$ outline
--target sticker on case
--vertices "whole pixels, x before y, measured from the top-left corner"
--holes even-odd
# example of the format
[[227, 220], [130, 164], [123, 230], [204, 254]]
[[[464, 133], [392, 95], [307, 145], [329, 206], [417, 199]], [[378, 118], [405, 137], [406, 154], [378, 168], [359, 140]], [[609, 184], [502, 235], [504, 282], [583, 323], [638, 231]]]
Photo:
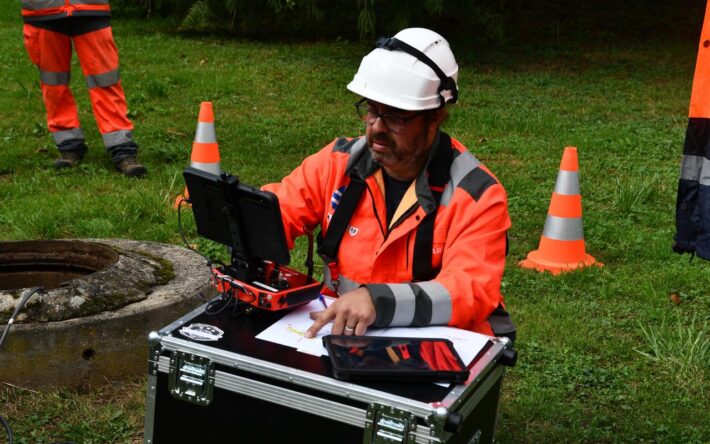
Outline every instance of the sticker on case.
[[212, 325], [200, 323], [196, 323], [183, 327], [179, 331], [179, 333], [195, 341], [216, 341], [223, 337], [224, 331]]

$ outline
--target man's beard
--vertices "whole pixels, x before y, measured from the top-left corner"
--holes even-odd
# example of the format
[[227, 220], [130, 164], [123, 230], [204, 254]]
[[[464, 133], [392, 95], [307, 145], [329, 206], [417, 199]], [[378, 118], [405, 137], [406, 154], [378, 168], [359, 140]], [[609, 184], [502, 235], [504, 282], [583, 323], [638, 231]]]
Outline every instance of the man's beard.
[[[379, 163], [383, 167], [397, 171], [407, 171], [411, 173], [418, 173], [426, 160], [430, 148], [427, 144], [427, 135], [425, 131], [421, 131], [414, 139], [409, 149], [401, 149], [388, 133], [379, 133], [374, 135], [367, 140], [373, 159]], [[372, 150], [373, 143], [380, 143], [387, 146], [390, 149], [385, 153], [378, 153]]]

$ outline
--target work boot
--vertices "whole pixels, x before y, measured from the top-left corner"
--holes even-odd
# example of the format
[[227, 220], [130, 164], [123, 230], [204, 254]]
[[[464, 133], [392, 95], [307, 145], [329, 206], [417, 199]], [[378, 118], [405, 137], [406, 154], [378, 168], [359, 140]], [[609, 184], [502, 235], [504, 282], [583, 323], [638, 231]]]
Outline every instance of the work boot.
[[60, 151], [60, 157], [54, 161], [54, 168], [61, 169], [73, 167], [79, 163], [82, 160], [83, 156], [82, 154], [74, 151]]
[[122, 172], [126, 177], [130, 177], [137, 178], [144, 177], [147, 173], [146, 167], [137, 162], [136, 156], [128, 156], [117, 162], [115, 164], [116, 169]]

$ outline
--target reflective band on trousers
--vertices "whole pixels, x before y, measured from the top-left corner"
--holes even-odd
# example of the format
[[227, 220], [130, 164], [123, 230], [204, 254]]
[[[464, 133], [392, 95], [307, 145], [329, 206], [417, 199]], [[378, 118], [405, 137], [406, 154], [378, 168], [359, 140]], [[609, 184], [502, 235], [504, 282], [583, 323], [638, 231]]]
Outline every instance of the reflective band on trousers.
[[108, 5], [109, 1], [110, 0], [70, 0], [70, 3], [74, 5]]
[[684, 155], [682, 159], [681, 167], [680, 178], [685, 180], [698, 181], [700, 185], [710, 186], [710, 160], [702, 156]]
[[194, 141], [202, 143], [213, 143], [217, 142], [214, 124], [213, 122], [198, 122], [197, 128]]
[[416, 282], [416, 284], [430, 297], [432, 309], [430, 325], [445, 325], [450, 322], [452, 314], [452, 307], [451, 296], [446, 288], [441, 284], [435, 281]]
[[103, 141], [106, 148], [110, 148], [112, 147], [130, 142], [132, 142], [133, 139], [131, 130], [120, 130], [104, 134], [102, 136]]
[[64, 0], [22, 0], [22, 5], [24, 9], [31, 10], [39, 10], [59, 7], [64, 6], [65, 2]]
[[40, 81], [46, 85], [56, 86], [63, 85], [68, 85], [70, 81], [70, 72], [56, 72], [40, 70]]
[[71, 140], [85, 140], [83, 132], [80, 127], [76, 128], [54, 132], [52, 134], [53, 139], [55, 144], [58, 145], [64, 142]]
[[88, 88], [102, 87], [106, 87], [111, 86], [118, 83], [120, 79], [120, 75], [118, 69], [101, 74], [93, 75], [86, 75], [86, 81]]
[[579, 180], [578, 176], [578, 172], [572, 171], [560, 170], [558, 174], [554, 191], [558, 194], [565, 195], [576, 195], [580, 194]]
[[566, 218], [554, 216], [548, 214], [542, 235], [550, 239], [566, 241], [579, 240], [583, 240], [583, 225], [582, 218]]

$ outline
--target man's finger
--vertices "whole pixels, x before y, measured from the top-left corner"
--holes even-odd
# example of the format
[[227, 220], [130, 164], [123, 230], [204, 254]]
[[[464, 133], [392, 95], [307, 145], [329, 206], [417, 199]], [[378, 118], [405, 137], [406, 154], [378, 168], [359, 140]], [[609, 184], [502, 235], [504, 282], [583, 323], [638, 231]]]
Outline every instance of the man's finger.
[[359, 321], [355, 329], [354, 334], [357, 336], [362, 336], [365, 334], [367, 327], [365, 323], [361, 321], [360, 323]]
[[309, 315], [310, 319], [315, 320], [317, 320], [319, 316], [323, 313], [324, 313], [324, 310], [320, 310], [322, 311], [318, 311], [310, 312]]
[[342, 314], [338, 315], [340, 316], [336, 315], [333, 321], [332, 334], [337, 335], [342, 335], [345, 324], [345, 320], [343, 315]]
[[325, 310], [318, 315], [315, 321], [312, 325], [303, 335], [307, 338], [313, 338], [323, 326], [329, 322], [333, 316], [331, 311], [329, 314], [329, 310]]

